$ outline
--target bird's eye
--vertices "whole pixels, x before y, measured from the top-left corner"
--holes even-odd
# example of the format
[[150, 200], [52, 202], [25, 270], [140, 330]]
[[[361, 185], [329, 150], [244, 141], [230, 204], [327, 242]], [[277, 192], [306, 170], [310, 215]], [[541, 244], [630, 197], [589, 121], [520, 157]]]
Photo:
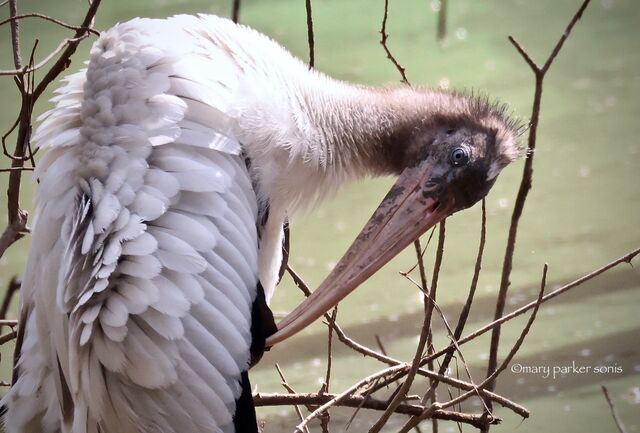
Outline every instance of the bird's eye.
[[459, 166], [464, 165], [468, 162], [469, 158], [468, 152], [465, 148], [459, 147], [453, 150], [450, 154], [450, 161], [453, 166]]

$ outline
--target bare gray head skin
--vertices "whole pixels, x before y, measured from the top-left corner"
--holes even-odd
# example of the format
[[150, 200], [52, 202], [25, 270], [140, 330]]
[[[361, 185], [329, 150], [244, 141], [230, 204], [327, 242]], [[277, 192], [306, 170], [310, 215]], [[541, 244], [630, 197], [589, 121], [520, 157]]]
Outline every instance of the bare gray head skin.
[[451, 214], [471, 206], [486, 196], [501, 170], [524, 153], [516, 141], [521, 129], [520, 124], [507, 116], [505, 106], [491, 103], [484, 97], [417, 89], [397, 89], [385, 95], [386, 104], [394, 109], [379, 114], [371, 110], [381, 127], [372, 127], [366, 141], [357, 152], [366, 156], [365, 166], [375, 174], [393, 174], [399, 177], [356, 239], [330, 274], [313, 294], [278, 324], [279, 331], [267, 340], [267, 347], [285, 339], [302, 329], [336, 304], [398, 253], [426, 231]]
[[508, 115], [506, 105], [491, 102], [487, 97], [424, 90], [419, 93], [430, 100], [424, 109], [413, 109], [412, 115], [408, 116], [382, 140], [380, 164], [386, 165], [387, 171], [399, 176], [408, 169], [422, 166], [430, 168], [430, 174], [424, 194], [434, 198], [443, 197], [455, 201], [450, 211], [454, 212], [471, 206], [486, 196], [500, 171], [510, 163], [524, 155], [524, 151], [517, 141], [523, 125]]

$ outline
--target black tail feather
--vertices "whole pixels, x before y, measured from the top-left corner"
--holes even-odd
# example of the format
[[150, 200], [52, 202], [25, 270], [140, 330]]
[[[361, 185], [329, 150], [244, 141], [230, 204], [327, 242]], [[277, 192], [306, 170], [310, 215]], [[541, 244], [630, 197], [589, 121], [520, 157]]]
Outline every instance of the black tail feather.
[[236, 411], [234, 417], [234, 421], [235, 433], [258, 433], [257, 420], [255, 408], [253, 401], [251, 387], [247, 371], [242, 373], [241, 380], [242, 393], [236, 403]]

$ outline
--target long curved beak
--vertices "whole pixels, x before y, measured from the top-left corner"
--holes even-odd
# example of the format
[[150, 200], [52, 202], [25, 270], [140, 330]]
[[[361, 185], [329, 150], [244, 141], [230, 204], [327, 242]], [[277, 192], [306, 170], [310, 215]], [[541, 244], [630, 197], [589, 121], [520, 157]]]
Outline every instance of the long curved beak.
[[420, 165], [405, 169], [363, 229], [333, 270], [317, 289], [278, 324], [278, 331], [266, 340], [266, 347], [272, 346], [290, 337], [303, 329], [336, 305], [344, 298], [422, 234], [446, 217], [454, 210], [454, 196], [431, 181], [432, 167], [428, 161], [423, 161]]

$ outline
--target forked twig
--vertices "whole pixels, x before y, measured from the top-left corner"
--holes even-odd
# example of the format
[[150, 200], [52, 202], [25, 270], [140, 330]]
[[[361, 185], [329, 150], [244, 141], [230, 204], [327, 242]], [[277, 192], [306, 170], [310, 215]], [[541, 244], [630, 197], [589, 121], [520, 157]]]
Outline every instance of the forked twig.
[[[534, 152], [536, 145], [537, 132], [539, 121], [544, 77], [577, 22], [591, 0], [584, 0], [580, 8], [574, 15], [542, 67], [537, 65], [517, 41], [510, 35], [509, 39], [531, 68], [535, 77], [535, 90], [528, 138], [527, 153], [521, 180], [512, 215], [509, 230], [495, 312], [494, 320], [499, 319], [504, 313], [507, 292], [510, 285], [510, 277], [512, 269], [518, 228], [527, 196], [532, 184]], [[496, 370], [501, 328], [497, 326], [492, 331], [487, 372], [488, 378]], [[488, 388], [492, 390], [495, 389], [495, 382], [491, 381]]]
[[387, 44], [388, 35], [386, 31], [386, 27], [388, 16], [388, 5], [389, 1], [385, 0], [384, 8], [384, 12], [382, 24], [380, 32], [381, 36], [380, 44], [382, 45], [387, 57], [393, 64], [401, 75], [403, 83], [408, 85], [410, 84], [406, 76], [406, 70], [395, 58], [388, 47]]

